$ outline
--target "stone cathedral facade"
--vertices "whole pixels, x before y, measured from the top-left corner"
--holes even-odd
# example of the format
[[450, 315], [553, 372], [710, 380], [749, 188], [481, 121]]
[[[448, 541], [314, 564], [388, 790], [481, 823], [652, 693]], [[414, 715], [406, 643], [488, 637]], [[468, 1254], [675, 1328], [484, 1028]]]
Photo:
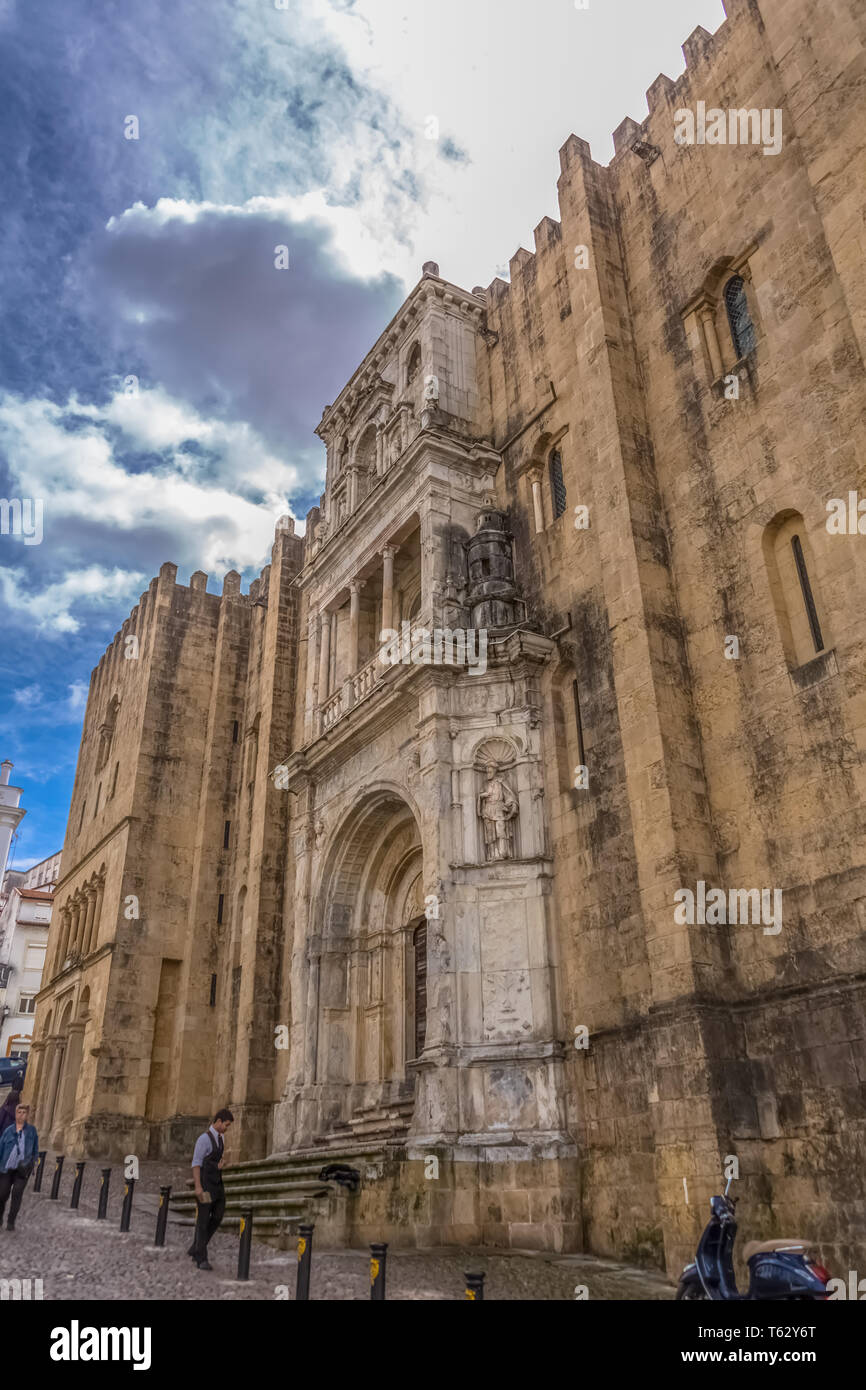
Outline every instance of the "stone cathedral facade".
[[[74, 1155], [181, 1155], [217, 1105], [233, 1107], [232, 1159], [381, 1153], [354, 1198], [351, 1239], [591, 1250], [675, 1265], [693, 1246], [731, 1156], [751, 1233], [807, 1235], [851, 1269], [866, 1232], [866, 538], [858, 533], [858, 497], [866, 498], [864, 15], [857, 0], [733, 0], [720, 31], [690, 36], [684, 76], [652, 83], [646, 119], [623, 121], [607, 168], [574, 135], [562, 146], [558, 220], [544, 219], [504, 280], [467, 292], [432, 264], [317, 426], [327, 451], [326, 491], [299, 538], [289, 518], [278, 525], [271, 562], [245, 595], [234, 573], [214, 595], [200, 572], [184, 587], [166, 563], [93, 672], [28, 1083], [43, 1138]], [[752, 142], [676, 143], [677, 112], [699, 105], [778, 114], [784, 138], [777, 153]], [[851, 525], [828, 525], [837, 498]], [[780, 917], [759, 913], [781, 891]]]

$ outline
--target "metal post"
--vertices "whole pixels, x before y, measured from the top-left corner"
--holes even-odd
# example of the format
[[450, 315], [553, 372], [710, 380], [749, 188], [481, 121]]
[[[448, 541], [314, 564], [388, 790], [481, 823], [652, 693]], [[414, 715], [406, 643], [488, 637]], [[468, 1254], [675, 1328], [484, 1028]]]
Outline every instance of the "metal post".
[[79, 1205], [80, 1196], [85, 1166], [85, 1162], [77, 1162], [74, 1182], [70, 1204], [70, 1209], [77, 1209]]
[[47, 1155], [47, 1151], [39, 1151], [34, 1183], [34, 1192], [39, 1192], [41, 1191], [45, 1162]]
[[371, 1244], [370, 1276], [371, 1290], [370, 1297], [372, 1301], [385, 1301], [386, 1295], [386, 1261], [388, 1244]]
[[97, 1217], [98, 1220], [105, 1219], [107, 1214], [109, 1187], [111, 1172], [111, 1168], [104, 1168], [102, 1172], [100, 1184], [99, 1199]]
[[133, 1199], [135, 1183], [136, 1179], [130, 1178], [126, 1180], [120, 1223], [120, 1231], [124, 1233], [129, 1231]]
[[470, 1301], [484, 1301], [484, 1288], [485, 1274], [480, 1274], [466, 1273], [465, 1276], [466, 1285], [465, 1298]]
[[238, 1257], [237, 1279], [242, 1282], [249, 1279], [250, 1258], [253, 1224], [253, 1208], [247, 1208], [241, 1213], [240, 1222], [240, 1237]]
[[56, 1200], [58, 1197], [61, 1178], [64, 1161], [64, 1155], [59, 1155], [56, 1159], [55, 1167], [50, 1195], [50, 1200]]
[[161, 1186], [155, 1238], [154, 1244], [158, 1247], [165, 1246], [166, 1227], [169, 1208], [169, 1201], [171, 1193], [171, 1186]]
[[309, 1301], [312, 1244], [314, 1227], [311, 1223], [298, 1226], [298, 1239], [297, 1246], [298, 1264], [296, 1294], [296, 1301]]

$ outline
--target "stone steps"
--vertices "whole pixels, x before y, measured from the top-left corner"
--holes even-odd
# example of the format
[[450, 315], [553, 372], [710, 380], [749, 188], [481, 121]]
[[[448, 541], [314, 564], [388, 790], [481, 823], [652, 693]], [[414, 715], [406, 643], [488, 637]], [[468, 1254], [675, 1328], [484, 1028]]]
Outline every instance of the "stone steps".
[[[320, 1149], [233, 1165], [223, 1173], [226, 1196], [226, 1220], [238, 1218], [243, 1210], [253, 1209], [253, 1234], [266, 1239], [278, 1239], [287, 1243], [294, 1237], [298, 1223], [314, 1221], [321, 1204], [343, 1190], [335, 1181], [322, 1181], [319, 1174], [327, 1164], [339, 1162], [359, 1170], [363, 1181], [366, 1166], [382, 1162], [384, 1155], [381, 1144], [360, 1143], [352, 1133], [353, 1142], [336, 1148]], [[196, 1208], [191, 1177], [186, 1190], [171, 1196], [172, 1218], [182, 1224], [194, 1225]]]
[[357, 1112], [347, 1124], [337, 1127], [323, 1142], [329, 1147], [338, 1146], [354, 1139], [380, 1139], [386, 1142], [396, 1140], [408, 1131], [414, 1110], [414, 1100], [407, 1100], [393, 1105], [368, 1107]]

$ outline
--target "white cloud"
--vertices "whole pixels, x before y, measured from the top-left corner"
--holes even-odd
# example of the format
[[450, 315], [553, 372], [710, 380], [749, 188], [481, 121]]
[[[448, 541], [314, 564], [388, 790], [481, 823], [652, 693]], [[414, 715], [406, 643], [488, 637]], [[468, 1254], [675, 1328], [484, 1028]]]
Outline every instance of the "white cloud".
[[0, 593], [12, 616], [32, 624], [38, 632], [59, 635], [77, 633], [82, 625], [81, 620], [71, 612], [72, 608], [109, 607], [121, 600], [130, 598], [145, 579], [146, 575], [116, 568], [110, 571], [94, 565], [84, 569], [69, 572], [60, 580], [48, 584], [38, 591], [33, 590], [32, 583], [20, 570], [0, 569]]
[[34, 706], [41, 703], [43, 694], [41, 686], [37, 683], [13, 691], [13, 698], [16, 703], [27, 706]]
[[[680, 46], [699, 23], [713, 32], [725, 19], [722, 0], [670, 0], [652, 6], [644, 0], [591, 0], [587, 9], [578, 10], [571, 0], [544, 0], [530, 12], [523, 0], [437, 0], [437, 4], [404, 4], [395, 11], [394, 0], [357, 0], [349, 7], [332, 0], [312, 0], [313, 10], [347, 52], [353, 71], [388, 97], [415, 138], [414, 165], [423, 194], [411, 232], [410, 259], [418, 277], [421, 261], [435, 259], [446, 277], [466, 287], [488, 283], [521, 245], [533, 250], [532, 231], [546, 214], [557, 218], [558, 151], [571, 132], [589, 141], [595, 160], [606, 164], [613, 155], [611, 134], [627, 114], [641, 121], [646, 113], [644, 94], [661, 70], [674, 79], [685, 68]], [[450, 138], [469, 155], [471, 167], [440, 158], [441, 146], [424, 138], [425, 123], [430, 115], [438, 117], [442, 139]]]
[[[85, 405], [72, 398], [64, 409], [45, 399], [24, 400], [10, 395], [0, 399], [0, 445], [5, 449], [11, 473], [23, 495], [44, 497], [46, 544], [56, 543], [61, 525], [67, 542], [75, 539], [74, 525], [140, 534], [152, 529], [175, 534], [191, 564], [219, 572], [262, 564], [273, 541], [275, 519], [291, 511], [286, 496], [298, 483], [296, 470], [272, 454], [249, 424], [205, 419], [158, 388], [127, 396], [121, 389], [103, 406]], [[115, 458], [111, 429], [120, 432], [123, 450], [151, 451], [161, 456], [149, 471], [129, 472]], [[84, 577], [100, 573], [94, 567], [69, 578], [70, 587], [54, 596], [82, 597], [91, 591]], [[59, 628], [72, 620], [63, 605], [49, 622]], [[261, 505], [237, 495], [241, 487], [265, 498]], [[192, 442], [207, 453], [184, 452], [182, 445]]]
[[89, 688], [87, 683], [83, 681], [75, 681], [67, 687], [68, 693], [67, 703], [69, 712], [73, 714], [77, 714], [85, 709], [87, 701]]

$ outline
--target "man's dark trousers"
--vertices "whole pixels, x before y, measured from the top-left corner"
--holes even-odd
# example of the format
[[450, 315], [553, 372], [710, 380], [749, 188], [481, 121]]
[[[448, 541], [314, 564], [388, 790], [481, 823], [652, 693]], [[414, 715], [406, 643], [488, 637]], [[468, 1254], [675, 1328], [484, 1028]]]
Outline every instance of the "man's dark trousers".
[[193, 1251], [197, 1264], [207, 1259], [207, 1246], [223, 1219], [226, 1203], [224, 1186], [220, 1185], [216, 1191], [211, 1192], [211, 1202], [197, 1202], [197, 1210]]
[[21, 1175], [17, 1169], [0, 1173], [0, 1225], [2, 1225], [3, 1216], [7, 1200], [11, 1189], [11, 1198], [8, 1221], [10, 1225], [14, 1226], [29, 1175]]

